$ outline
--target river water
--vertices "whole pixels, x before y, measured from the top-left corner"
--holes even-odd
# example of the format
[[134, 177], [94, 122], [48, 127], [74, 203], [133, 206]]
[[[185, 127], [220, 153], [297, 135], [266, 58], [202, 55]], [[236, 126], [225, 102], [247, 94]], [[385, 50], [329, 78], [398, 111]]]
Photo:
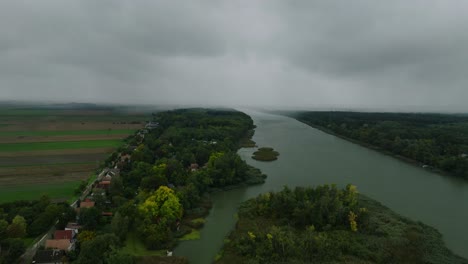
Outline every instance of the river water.
[[310, 186], [336, 183], [340, 188], [349, 183], [355, 184], [360, 192], [379, 201], [396, 212], [411, 219], [423, 222], [438, 229], [443, 235], [445, 242], [450, 249], [463, 257], [468, 258], [468, 183], [451, 177], [439, 175], [403, 162], [375, 151], [357, 145], [320, 131], [291, 118], [287, 117], [251, 111], [243, 111], [251, 116], [257, 126], [253, 140], [261, 147], [272, 147], [280, 152], [279, 160], [272, 162], [260, 162], [250, 159], [254, 149], [240, 149], [239, 154], [249, 164], [261, 169], [268, 177], [265, 184], [218, 193], [212, 196], [213, 206], [205, 226], [201, 231], [201, 240], [182, 242], [175, 250], [175, 255], [188, 257], [191, 264], [206, 264], [211, 263], [222, 246], [224, 238], [235, 225], [235, 214], [240, 203], [263, 192], [282, 189], [284, 185], [293, 186]]

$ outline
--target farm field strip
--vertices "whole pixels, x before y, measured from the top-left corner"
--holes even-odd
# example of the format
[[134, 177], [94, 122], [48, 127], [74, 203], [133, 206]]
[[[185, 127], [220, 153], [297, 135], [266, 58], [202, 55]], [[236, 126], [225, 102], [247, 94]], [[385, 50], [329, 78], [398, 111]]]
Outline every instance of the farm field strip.
[[0, 131], [0, 136], [64, 136], [85, 135], [127, 135], [132, 134], [136, 131], [133, 129], [107, 129], [109, 130], [102, 129], [97, 130], [52, 130], [46, 131], [48, 130], [30, 131]]
[[74, 131], [97, 131], [102, 130], [107, 131], [112, 130], [110, 131], [125, 130], [132, 131], [131, 133], [143, 127], [142, 124], [119, 123], [105, 122], [88, 122], [90, 121], [82, 122], [42, 122], [38, 121], [24, 122], [15, 121], [17, 122], [10, 122], [9, 126], [0, 127], [0, 132], [33, 131], [46, 131], [54, 133], [56, 131], [60, 131], [60, 133], [66, 133]]
[[93, 163], [89, 163], [87, 164], [73, 164], [57, 166], [58, 165], [52, 166], [47, 166], [42, 165], [38, 166], [28, 166], [6, 167], [0, 167], [0, 177], [4, 176], [25, 174], [29, 175], [34, 174], [57, 174], [69, 172], [73, 172], [88, 171], [93, 170], [97, 165]]
[[[66, 149], [44, 150], [18, 151], [19, 152], [4, 152], [0, 151], [0, 165], [4, 158], [8, 158], [12, 159], [18, 157], [32, 157], [30, 156], [39, 157], [45, 159], [50, 156], [56, 156], [63, 155], [64, 157], [72, 155], [98, 155], [96, 154], [104, 155], [112, 153], [115, 149], [115, 147], [105, 147], [103, 148], [99, 148], [77, 149]], [[90, 161], [92, 160], [86, 159], [77, 159], [77, 161]], [[33, 162], [25, 162], [28, 164], [33, 163]], [[57, 163], [57, 161], [53, 161], [52, 163]]]
[[46, 142], [59, 142], [74, 141], [107, 140], [123, 139], [127, 137], [128, 133], [123, 135], [83, 135], [61, 136], [29, 136], [7, 137], [0, 137], [0, 144], [7, 143], [23, 143]]
[[65, 163], [52, 163], [48, 164], [46, 163], [22, 164], [4, 165], [3, 166], [0, 162], [0, 170], [2, 170], [4, 168], [19, 168], [42, 167], [49, 167], [58, 166], [77, 165], [92, 165], [90, 164], [96, 165], [96, 162], [69, 162]]
[[98, 148], [109, 147], [116, 148], [122, 144], [122, 140], [91, 140], [87, 141], [77, 141], [55, 142], [43, 142], [21, 143], [6, 143], [0, 144], [0, 152], [19, 152], [23, 151], [44, 150], [72, 149], [77, 149]]
[[48, 183], [67, 182], [81, 180], [86, 180], [89, 176], [93, 174], [94, 171], [81, 171], [77, 172], [69, 172], [62, 175], [41, 174], [25, 175], [4, 176], [0, 176], [0, 186], [19, 186], [27, 184], [40, 183]]

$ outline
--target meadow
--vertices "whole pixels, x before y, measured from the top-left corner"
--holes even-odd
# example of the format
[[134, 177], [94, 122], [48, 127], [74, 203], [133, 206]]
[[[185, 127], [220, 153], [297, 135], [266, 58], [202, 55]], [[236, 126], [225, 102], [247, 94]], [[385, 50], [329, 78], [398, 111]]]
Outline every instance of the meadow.
[[145, 111], [127, 111], [122, 107], [105, 107], [90, 105], [33, 106], [23, 105], [0, 105], [0, 203], [18, 200], [30, 200], [35, 199], [45, 194], [56, 200], [67, 200], [74, 196], [74, 191], [81, 182], [89, 179], [104, 160], [116, 149], [124, 144], [124, 139], [142, 127], [151, 116]]

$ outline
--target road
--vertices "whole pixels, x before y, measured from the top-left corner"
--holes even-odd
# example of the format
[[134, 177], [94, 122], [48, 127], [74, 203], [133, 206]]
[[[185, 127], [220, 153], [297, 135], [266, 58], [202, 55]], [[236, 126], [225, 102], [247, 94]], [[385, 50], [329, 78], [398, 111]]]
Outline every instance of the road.
[[[56, 231], [55, 226], [58, 222], [56, 222], [49, 230], [48, 232], [41, 237], [39, 241], [38, 241], [28, 248], [27, 248], [25, 252], [20, 258], [20, 263], [25, 264], [31, 263], [34, 256], [39, 247], [44, 244], [45, 240], [52, 238], [52, 234]], [[81, 199], [82, 200], [87, 197], [92, 190], [93, 188], [94, 181], [90, 183], [89, 183], [87, 187], [85, 189], [80, 197], [80, 198], [73, 202], [70, 206], [77, 209], [78, 203]], [[101, 180], [104, 176], [109, 170], [110, 169], [106, 168], [102, 170], [102, 172], [98, 175], [97, 180]]]

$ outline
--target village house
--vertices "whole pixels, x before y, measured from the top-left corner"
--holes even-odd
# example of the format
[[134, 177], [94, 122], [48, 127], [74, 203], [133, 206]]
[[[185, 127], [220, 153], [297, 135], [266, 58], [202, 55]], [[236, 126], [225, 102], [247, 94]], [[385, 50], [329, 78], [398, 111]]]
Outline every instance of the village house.
[[147, 129], [151, 130], [156, 128], [160, 125], [159, 124], [158, 122], [150, 121], [152, 122], [148, 122], [145, 127]]
[[190, 170], [190, 171], [194, 172], [198, 170], [199, 169], [199, 165], [196, 163], [192, 163], [189, 168]]
[[70, 239], [48, 239], [47, 241], [46, 239], [45, 248], [48, 249], [54, 249], [68, 251], [74, 250], [75, 246]]
[[55, 264], [64, 263], [65, 253], [63, 250], [38, 250], [36, 253], [35, 257], [33, 259], [32, 263], [37, 264]]
[[56, 230], [54, 233], [54, 239], [58, 240], [63, 239], [67, 239], [71, 240], [73, 239], [75, 235], [74, 231], [70, 230]]
[[68, 223], [66, 227], [65, 226], [65, 230], [69, 230], [73, 231], [74, 235], [77, 235], [79, 232], [79, 230], [81, 227], [82, 226], [77, 223]]
[[95, 206], [95, 202], [90, 200], [91, 199], [85, 199], [85, 201], [80, 202], [80, 208], [90, 208]]
[[99, 181], [97, 188], [103, 189], [105, 190], [109, 189], [111, 182], [112, 181], [104, 180], [100, 182]]

